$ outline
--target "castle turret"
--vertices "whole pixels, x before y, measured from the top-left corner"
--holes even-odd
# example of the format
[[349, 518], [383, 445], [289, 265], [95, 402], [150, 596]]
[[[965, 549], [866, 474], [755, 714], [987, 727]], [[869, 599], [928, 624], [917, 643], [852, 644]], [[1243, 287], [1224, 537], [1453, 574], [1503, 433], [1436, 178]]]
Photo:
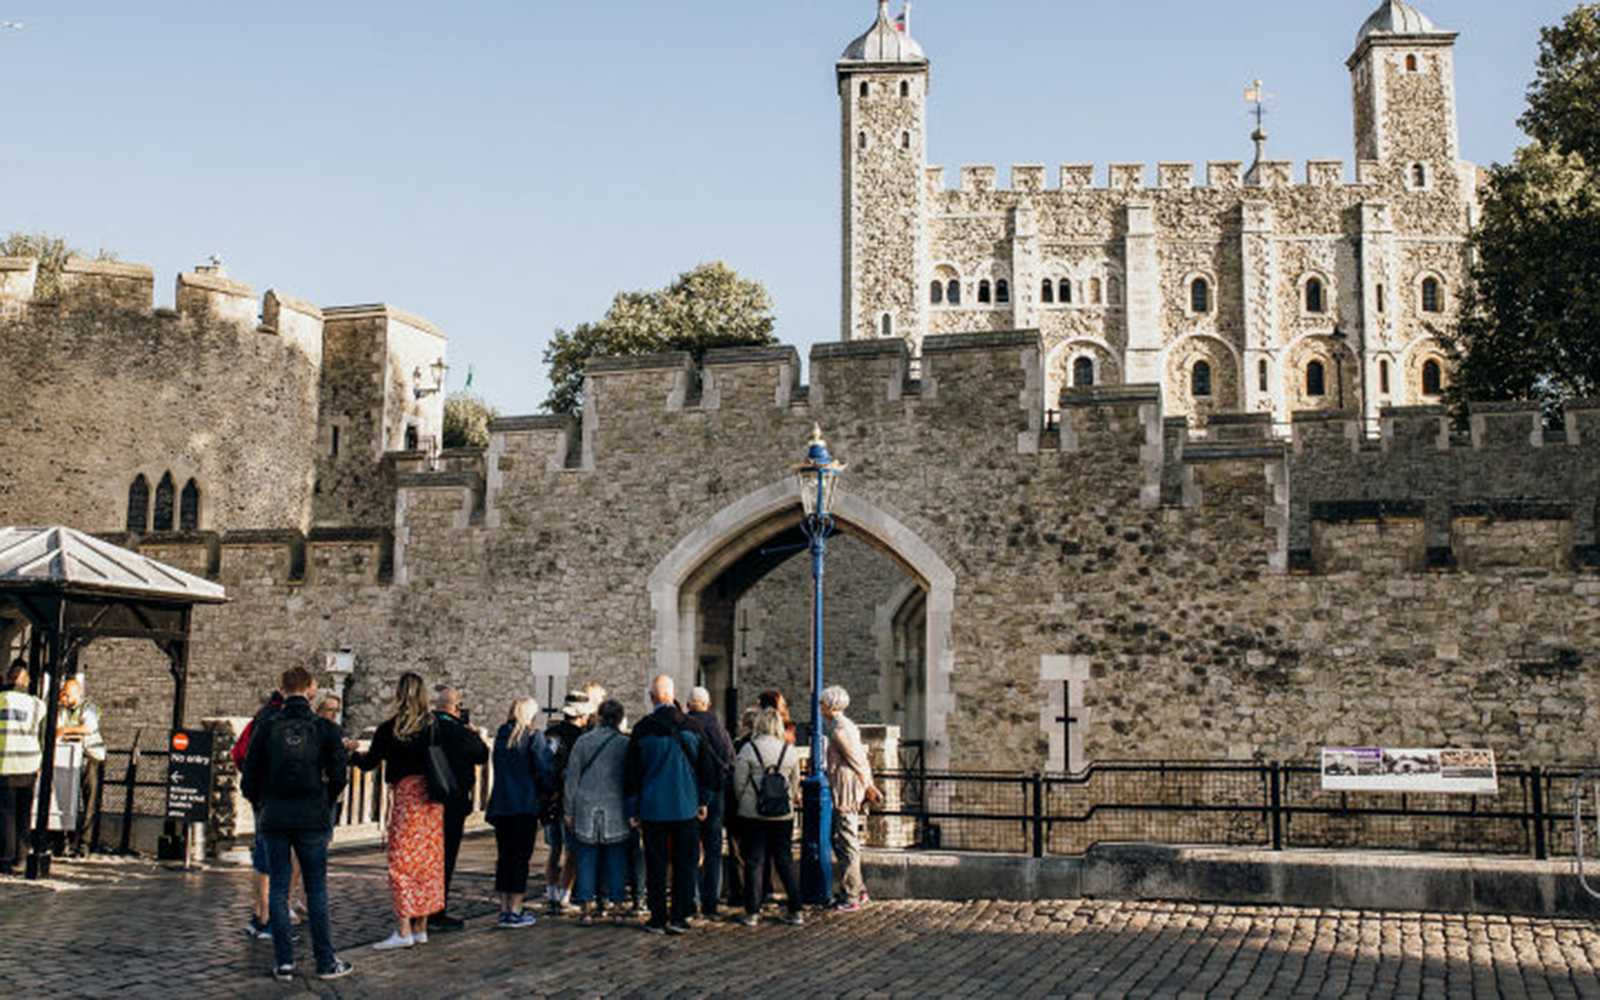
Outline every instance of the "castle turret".
[[1360, 28], [1354, 53], [1347, 62], [1352, 74], [1356, 155], [1362, 167], [1362, 180], [1397, 183], [1411, 189], [1432, 190], [1455, 186], [1459, 153], [1454, 84], [1454, 45], [1457, 33], [1437, 28], [1425, 15], [1402, 0], [1385, 0]]
[[925, 109], [930, 64], [909, 32], [909, 6], [897, 21], [889, 16], [887, 0], [879, 0], [877, 19], [869, 29], [847, 47], [836, 67], [841, 106], [843, 242], [842, 339], [849, 340], [889, 336], [905, 337], [916, 351], [927, 328], [921, 291], [926, 284], [924, 260], [926, 201]]

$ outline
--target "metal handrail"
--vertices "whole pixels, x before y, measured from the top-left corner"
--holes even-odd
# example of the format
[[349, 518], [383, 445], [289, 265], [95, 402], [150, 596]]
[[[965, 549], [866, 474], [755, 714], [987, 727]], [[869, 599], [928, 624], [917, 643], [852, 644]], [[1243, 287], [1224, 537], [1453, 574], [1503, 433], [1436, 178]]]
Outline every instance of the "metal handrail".
[[1595, 802], [1595, 815], [1597, 827], [1597, 835], [1600, 835], [1600, 771], [1592, 771], [1580, 775], [1576, 782], [1573, 795], [1574, 809], [1574, 830], [1575, 846], [1574, 873], [1581, 888], [1592, 897], [1600, 900], [1600, 889], [1588, 882], [1584, 869], [1583, 789], [1586, 782], [1590, 784]]

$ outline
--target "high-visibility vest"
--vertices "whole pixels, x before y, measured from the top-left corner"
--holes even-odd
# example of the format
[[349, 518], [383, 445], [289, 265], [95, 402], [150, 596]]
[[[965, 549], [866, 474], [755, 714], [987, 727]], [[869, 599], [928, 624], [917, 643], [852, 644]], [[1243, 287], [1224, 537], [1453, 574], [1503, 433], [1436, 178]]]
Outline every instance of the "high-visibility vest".
[[58, 713], [58, 732], [70, 727], [87, 726], [89, 733], [79, 737], [72, 737], [73, 741], [81, 741], [86, 755], [92, 761], [104, 761], [106, 757], [105, 744], [100, 732], [98, 708], [91, 702], [83, 698], [75, 708], [69, 709], [63, 706]]
[[23, 691], [11, 690], [0, 694], [0, 776], [35, 774], [40, 770], [42, 759], [39, 732], [46, 707], [41, 700]]

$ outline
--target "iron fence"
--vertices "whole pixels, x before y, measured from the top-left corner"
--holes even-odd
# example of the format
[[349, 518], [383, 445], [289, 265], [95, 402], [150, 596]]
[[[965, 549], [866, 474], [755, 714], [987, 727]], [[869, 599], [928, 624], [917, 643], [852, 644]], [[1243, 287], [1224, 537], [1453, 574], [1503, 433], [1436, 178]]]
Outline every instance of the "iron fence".
[[1075, 856], [1097, 843], [1123, 841], [1190, 845], [1426, 851], [1529, 856], [1542, 859], [1576, 852], [1571, 805], [1585, 766], [1501, 766], [1498, 795], [1323, 791], [1319, 766], [1308, 763], [1190, 761], [1100, 762], [1074, 774], [895, 770], [878, 776], [886, 801], [874, 811], [873, 838], [885, 846]]

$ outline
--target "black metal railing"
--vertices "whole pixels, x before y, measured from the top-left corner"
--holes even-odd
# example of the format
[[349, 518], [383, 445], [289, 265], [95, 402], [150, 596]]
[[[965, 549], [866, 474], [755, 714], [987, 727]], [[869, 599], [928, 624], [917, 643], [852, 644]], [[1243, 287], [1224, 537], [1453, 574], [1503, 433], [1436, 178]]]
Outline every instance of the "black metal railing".
[[1540, 859], [1573, 854], [1572, 801], [1585, 766], [1501, 766], [1498, 795], [1323, 791], [1318, 765], [1304, 763], [1197, 761], [1100, 762], [1074, 774], [897, 770], [878, 775], [887, 800], [873, 815], [901, 825], [895, 832], [880, 824], [881, 840], [914, 848], [986, 851], [1044, 856], [1081, 854], [1095, 843], [1123, 841], [1194, 845], [1425, 851], [1529, 856]]

